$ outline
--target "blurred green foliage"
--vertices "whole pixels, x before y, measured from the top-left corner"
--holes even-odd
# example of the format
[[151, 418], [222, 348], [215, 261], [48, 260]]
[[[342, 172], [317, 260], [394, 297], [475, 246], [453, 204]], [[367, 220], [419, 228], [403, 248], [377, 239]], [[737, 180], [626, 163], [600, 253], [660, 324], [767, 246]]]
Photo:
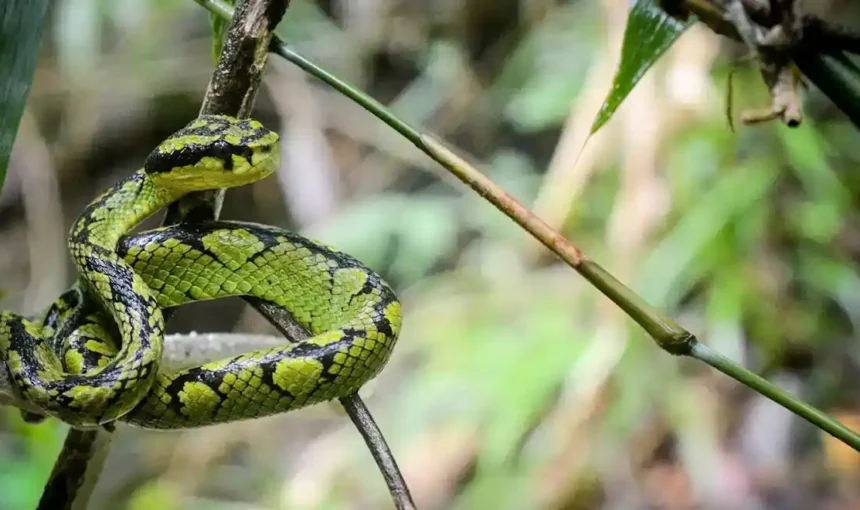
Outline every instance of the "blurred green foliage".
[[3, 495], [3, 507], [13, 509], [31, 509], [36, 507], [46, 479], [60, 450], [67, 427], [51, 422], [38, 425], [31, 425], [24, 422], [18, 412], [5, 412], [3, 416], [3, 426], [0, 435], [0, 460], [0, 489]]
[[[780, 490], [807, 508], [842, 496], [815, 491], [816, 484], [842, 481], [811, 427], [794, 426], [789, 445], [775, 452], [782, 470], [775, 476], [742, 438], [755, 432], [776, 435], [777, 426], [750, 418], [750, 403], [722, 378], [664, 354], [570, 270], [533, 255], [528, 236], [484, 201], [450, 182], [367, 115], [359, 116], [335, 96], [286, 75], [284, 62], [275, 62], [257, 108], [265, 115], [277, 109], [286, 132], [300, 123], [302, 110], [282, 105], [291, 98], [317, 112], [336, 177], [327, 184], [337, 206], [315, 224], [296, 224], [288, 193], [319, 193], [300, 186], [318, 169], [297, 158], [301, 179], [228, 195], [224, 216], [290, 225], [352, 254], [390, 278], [404, 302], [408, 321], [391, 365], [364, 393], [414, 491], [436, 508], [583, 508], [644, 506], [660, 498], [734, 497], [721, 474], [727, 469], [749, 486], [745, 503]], [[674, 100], [664, 60], [654, 64], [655, 90], [645, 101], [658, 102], [660, 118], [631, 118], [633, 95], [591, 141], [607, 140], [561, 223], [562, 232], [653, 304], [675, 316], [711, 346], [765, 375], [796, 378], [803, 398], [828, 409], [856, 412], [860, 294], [856, 129], [813, 91], [807, 102], [809, 117], [801, 129], [789, 130], [773, 125], [729, 131], [722, 102], [733, 49], [714, 39], [688, 42], [716, 46], [721, 56], [706, 64], [707, 96], [692, 108]], [[526, 204], [532, 204], [554, 177], [546, 170], [572, 115], [594, 115], [581, 104], [591, 70], [607, 55], [608, 14], [595, 2], [571, 1], [536, 14], [521, 8], [487, 8], [479, 1], [444, 7], [396, 1], [397, 9], [376, 11], [359, 3], [294, 1], [277, 33], [335, 73], [356, 82], [408, 120], [438, 133], [479, 160], [490, 177]], [[212, 64], [204, 12], [192, 2], [59, 1], [51, 19], [51, 53], [35, 86], [47, 88], [30, 104], [59, 158], [91, 160], [54, 140], [75, 129], [110, 121], [119, 111], [152, 130], [125, 136], [132, 141], [93, 167], [57, 164], [70, 215], [116, 177], [132, 169], [173, 120], [193, 114]], [[390, 504], [383, 484], [363, 444], [342, 415], [320, 407], [262, 425], [164, 435], [122, 430], [93, 508], [378, 508]], [[64, 429], [51, 422], [35, 427], [22, 425], [16, 412], [5, 412], [0, 445], [2, 508], [32, 509], [58, 450]], [[652, 188], [638, 189], [628, 167], [642, 158], [636, 135], [664, 128], [653, 162]], [[197, 328], [266, 330], [264, 326], [209, 307], [190, 312]], [[755, 69], [738, 71], [734, 91], [740, 108], [755, 107], [766, 98]], [[657, 466], [669, 466], [693, 488], [653, 482]], [[95, 129], [83, 143], [97, 151], [118, 141]], [[647, 229], [638, 223], [651, 208], [662, 211]], [[662, 49], [679, 31], [675, 26], [653, 47]], [[624, 213], [631, 197], [648, 202]], [[627, 76], [639, 78], [642, 67], [633, 66]], [[23, 224], [12, 208], [0, 211]], [[45, 84], [57, 73], [58, 90]], [[560, 166], [584, 172], [567, 160]]]

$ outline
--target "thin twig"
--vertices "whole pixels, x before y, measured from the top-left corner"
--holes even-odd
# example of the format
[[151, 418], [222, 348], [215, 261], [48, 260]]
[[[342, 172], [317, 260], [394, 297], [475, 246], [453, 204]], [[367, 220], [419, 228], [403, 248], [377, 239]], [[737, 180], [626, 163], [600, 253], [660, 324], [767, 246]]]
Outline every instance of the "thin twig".
[[389, 448], [385, 439], [369, 410], [357, 393], [350, 396], [341, 398], [340, 401], [348, 415], [363, 437], [383, 476], [398, 510], [412, 510], [416, 508], [406, 483], [403, 478], [395, 459]]
[[784, 390], [755, 374], [741, 368], [732, 361], [704, 344], [696, 343], [692, 348], [691, 356], [742, 382], [749, 387], [753, 387], [762, 395], [788, 409], [797, 415], [816, 425], [835, 437], [840, 439], [860, 452], [860, 444], [856, 433], [830, 416], [798, 399]]
[[[381, 431], [360, 396], [357, 393], [338, 399], [364, 440], [383, 476], [395, 505], [398, 510], [411, 510], [416, 508], [407, 485], [392, 453]], [[276, 326], [284, 336], [294, 342], [303, 340], [312, 336], [294, 318], [288, 311], [257, 298], [246, 298], [247, 302]]]
[[276, 37], [272, 42], [272, 51], [288, 60], [326, 83], [353, 100], [397, 131], [447, 170], [527, 231], [570, 266], [575, 269], [631, 315], [657, 342], [661, 347], [676, 354], [685, 354], [689, 348], [688, 342], [692, 335], [672, 320], [649, 305], [586, 256], [575, 246], [500, 187], [434, 137], [422, 132], [399, 119], [380, 103], [301, 56]]
[[38, 510], [86, 510], [88, 501], [105, 461], [113, 434], [98, 430], [82, 430], [70, 429], [42, 495], [38, 505]]
[[[420, 149], [522, 227], [566, 263], [573, 268], [621, 308], [650, 335], [661, 348], [674, 355], [686, 355], [710, 364], [718, 370], [764, 395], [773, 399], [773, 385], [726, 358], [719, 364], [712, 364], [712, 359], [700, 357], [706, 350], [696, 348], [701, 345], [691, 333], [647, 303], [598, 264], [590, 260], [576, 247], [479, 171], [432, 136], [424, 134], [399, 120], [388, 124], [414, 143]], [[272, 50], [353, 99], [383, 121], [394, 116], [385, 107], [307, 60], [276, 39]], [[792, 396], [783, 393], [783, 397], [774, 401], [860, 451], [860, 436], [826, 414]]]
[[[788, 56], [810, 82], [818, 87], [859, 129], [860, 127], [860, 69], [847, 57], [846, 52], [860, 53], [860, 34], [811, 15], [800, 16], [800, 37], [788, 51]], [[729, 21], [723, 7], [710, 0], [673, 0], [681, 5], [686, 12], [694, 14], [711, 30], [736, 41], [743, 42], [739, 29]]]

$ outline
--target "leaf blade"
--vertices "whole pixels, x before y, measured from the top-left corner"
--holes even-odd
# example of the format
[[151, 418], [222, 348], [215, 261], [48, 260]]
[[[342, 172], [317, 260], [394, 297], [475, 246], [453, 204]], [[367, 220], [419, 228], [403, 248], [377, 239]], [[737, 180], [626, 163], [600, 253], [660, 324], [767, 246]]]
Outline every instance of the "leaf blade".
[[693, 17], [683, 22], [670, 16], [658, 6], [656, 0], [637, 0], [629, 14], [622, 45], [620, 62], [614, 78], [612, 88], [603, 103], [592, 125], [590, 134], [594, 134], [608, 121], [645, 73], [672, 45], [694, 21]]
[[0, 67], [3, 71], [0, 75], [0, 191], [2, 189], [12, 148], [31, 87], [40, 45], [44, 18], [49, 0], [7, 0], [0, 3]]

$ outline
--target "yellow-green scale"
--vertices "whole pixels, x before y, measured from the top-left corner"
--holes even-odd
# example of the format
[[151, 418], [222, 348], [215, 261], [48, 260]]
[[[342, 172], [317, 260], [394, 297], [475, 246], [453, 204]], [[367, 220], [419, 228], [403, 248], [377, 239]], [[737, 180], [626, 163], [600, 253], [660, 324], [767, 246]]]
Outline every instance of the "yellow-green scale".
[[[161, 306], [177, 306], [190, 301], [236, 295], [252, 295], [286, 308], [314, 337], [297, 344], [253, 352], [172, 374], [159, 374], [146, 401], [125, 418], [129, 423], [158, 428], [197, 426], [275, 414], [352, 393], [378, 372], [387, 360], [400, 328], [400, 305], [386, 284], [352, 259], [319, 244], [272, 234], [276, 229], [221, 222], [229, 228], [216, 228], [186, 243], [170, 235], [176, 228], [161, 229], [151, 242], [130, 247], [124, 257], [147, 281]], [[175, 252], [195, 262], [187, 265], [178, 264]], [[384, 322], [388, 334], [381, 333], [377, 326]]]
[[[146, 167], [95, 199], [74, 225], [70, 234], [69, 248], [86, 287], [91, 289], [116, 323], [122, 337], [122, 345], [116, 357], [82, 374], [66, 372], [49, 343], [54, 331], [5, 312], [0, 318], [0, 356], [6, 363], [10, 378], [22, 396], [52, 415], [76, 426], [93, 426], [113, 420], [130, 410], [147, 392], [155, 374], [162, 349], [163, 321], [159, 307], [144, 281], [114, 252], [119, 238], [149, 215], [189, 192], [244, 185], [269, 175], [278, 166], [277, 135], [253, 120], [240, 120], [223, 116], [202, 116], [160, 144], [147, 159]], [[72, 370], [83, 369], [83, 359], [70, 349], [64, 354]], [[77, 347], [79, 355], [87, 347]]]
[[[138, 405], [121, 419], [135, 425], [158, 428], [190, 427], [267, 415], [350, 394], [380, 371], [390, 355], [400, 329], [400, 305], [390, 288], [378, 276], [347, 255], [283, 230], [257, 225], [226, 222], [159, 229], [133, 237], [137, 241], [121, 246], [122, 259], [113, 252], [117, 240], [145, 216], [186, 192], [242, 185], [269, 175], [278, 165], [277, 136], [255, 121], [205, 115], [161, 144], [147, 160], [146, 174], [138, 174], [98, 198], [72, 230], [70, 246], [75, 260], [118, 324], [124, 342], [117, 356], [104, 318], [97, 313], [69, 336], [64, 353], [67, 368], [84, 376], [62, 374], [58, 360], [44, 340], [53, 332], [9, 314], [0, 315], [0, 352], [23, 395], [73, 423], [100, 423], [122, 414], [130, 404]], [[314, 337], [292, 345], [258, 351], [173, 373], [158, 373], [144, 400], [138, 403], [148, 380], [155, 371], [163, 326], [159, 308], [232, 295], [252, 295], [287, 309]], [[56, 383], [66, 385], [62, 395], [55, 390], [43, 398], [36, 394], [59, 373]], [[61, 298], [55, 305], [60, 316], [67, 314]], [[24, 341], [42, 335], [36, 342]]]

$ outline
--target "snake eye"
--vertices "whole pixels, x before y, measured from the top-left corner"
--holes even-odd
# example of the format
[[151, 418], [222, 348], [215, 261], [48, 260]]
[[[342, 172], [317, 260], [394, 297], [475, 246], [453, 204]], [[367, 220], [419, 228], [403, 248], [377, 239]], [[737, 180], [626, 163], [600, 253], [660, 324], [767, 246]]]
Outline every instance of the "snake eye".
[[214, 142], [209, 151], [209, 155], [222, 161], [224, 170], [231, 170], [233, 165], [232, 155], [234, 151], [232, 147], [225, 140], [221, 139]]

